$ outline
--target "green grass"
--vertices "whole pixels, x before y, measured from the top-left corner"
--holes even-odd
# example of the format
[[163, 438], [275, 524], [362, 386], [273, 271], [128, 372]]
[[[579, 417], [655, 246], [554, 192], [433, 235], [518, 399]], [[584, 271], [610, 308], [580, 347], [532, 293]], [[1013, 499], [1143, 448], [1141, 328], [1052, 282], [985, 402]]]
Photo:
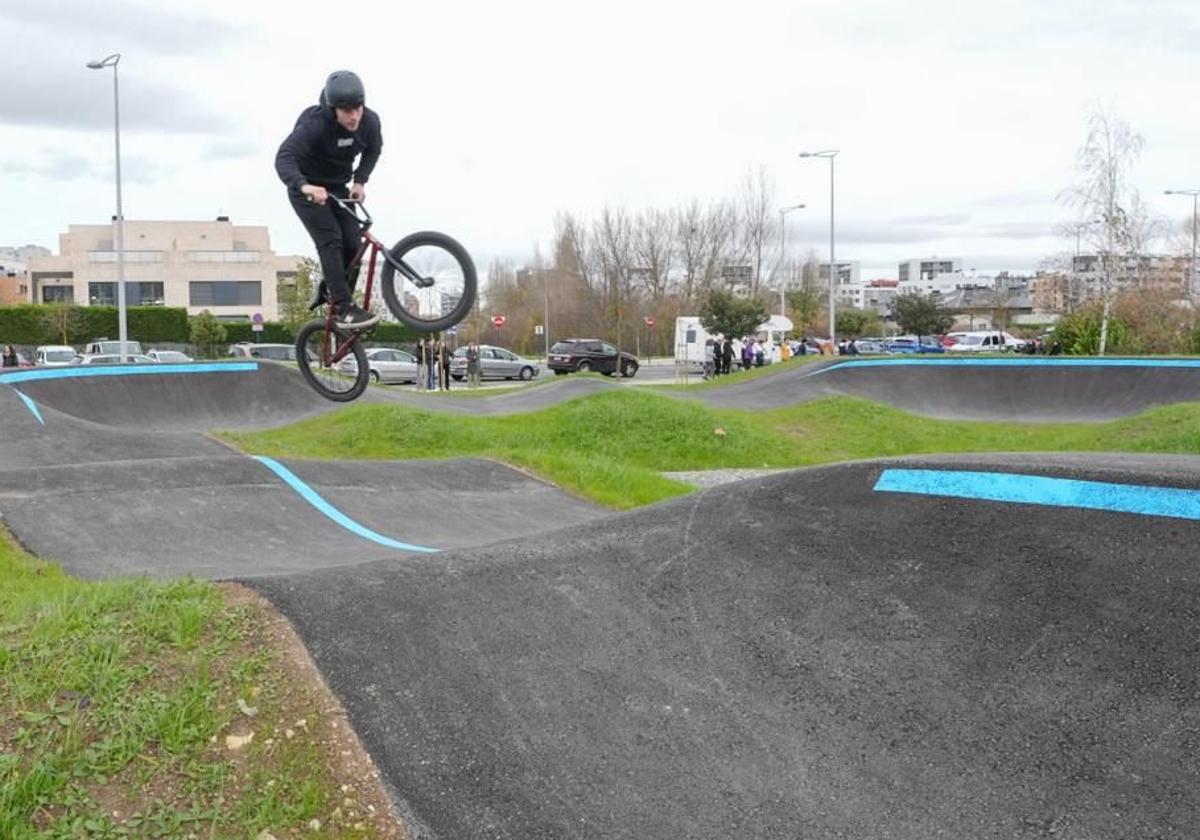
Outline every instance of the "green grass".
[[[261, 830], [298, 833], [313, 818], [327, 817], [344, 795], [314, 758], [311, 738], [265, 745], [282, 709], [293, 719], [294, 685], [277, 685], [270, 654], [262, 649], [254, 612], [230, 605], [217, 587], [196, 581], [153, 582], [143, 579], [94, 583], [71, 579], [56, 566], [31, 558], [0, 532], [0, 779], [0, 838], [227, 837], [253, 837]], [[223, 748], [225, 733], [254, 729], [260, 736], [236, 756]], [[252, 699], [262, 712], [251, 720], [237, 708], [237, 698]], [[361, 837], [362, 832], [326, 828], [312, 837]], [[302, 706], [315, 724], [322, 712], [314, 705]]]
[[849, 460], [929, 453], [1028, 451], [1114, 451], [1200, 454], [1200, 404], [1181, 404], [1153, 409], [1135, 417], [1099, 424], [1022, 424], [932, 420], [857, 398], [834, 397], [769, 411], [717, 410], [631, 388], [579, 399], [533, 413], [495, 417], [457, 417], [398, 406], [361, 405], [274, 430], [223, 436], [247, 451], [282, 458], [403, 459], [469, 457], [493, 458], [530, 470], [569, 490], [613, 508], [631, 508], [689, 492], [691, 487], [662, 478], [661, 472], [724, 468], [797, 467]]

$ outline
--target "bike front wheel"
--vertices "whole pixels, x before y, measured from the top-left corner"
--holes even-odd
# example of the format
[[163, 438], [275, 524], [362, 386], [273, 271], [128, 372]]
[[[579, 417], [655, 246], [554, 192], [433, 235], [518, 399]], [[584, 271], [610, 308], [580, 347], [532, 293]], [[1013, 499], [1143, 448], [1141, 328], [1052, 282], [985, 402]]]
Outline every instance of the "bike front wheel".
[[390, 310], [399, 321], [416, 330], [428, 333], [439, 332], [457, 324], [470, 312], [475, 300], [477, 288], [476, 270], [470, 255], [457, 241], [441, 233], [427, 231], [412, 234], [399, 241], [389, 250], [381, 272], [381, 283], [383, 296]]
[[369, 384], [370, 372], [364, 348], [358, 336], [348, 331], [339, 331], [329, 328], [325, 320], [314, 320], [303, 325], [297, 333], [296, 351], [299, 368], [304, 378], [319, 394], [332, 401], [345, 402], [353, 400], [360, 396]]

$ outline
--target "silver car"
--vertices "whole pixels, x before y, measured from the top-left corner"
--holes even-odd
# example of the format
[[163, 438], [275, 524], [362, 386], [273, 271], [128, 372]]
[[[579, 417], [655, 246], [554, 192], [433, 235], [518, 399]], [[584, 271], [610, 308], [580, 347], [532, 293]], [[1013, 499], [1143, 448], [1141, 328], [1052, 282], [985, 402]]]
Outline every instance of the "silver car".
[[[527, 381], [536, 377], [540, 371], [540, 362], [519, 356], [504, 348], [488, 345], [479, 345], [481, 368], [481, 379], [519, 379]], [[455, 351], [450, 364], [451, 376], [456, 380], [463, 380], [467, 374], [466, 347], [459, 347]]]
[[[365, 351], [372, 382], [381, 383], [396, 382], [394, 383], [415, 382], [417, 377], [417, 359], [411, 354], [402, 350], [386, 348], [370, 348]], [[357, 372], [357, 363], [351, 354], [339, 364], [339, 369], [351, 376]]]

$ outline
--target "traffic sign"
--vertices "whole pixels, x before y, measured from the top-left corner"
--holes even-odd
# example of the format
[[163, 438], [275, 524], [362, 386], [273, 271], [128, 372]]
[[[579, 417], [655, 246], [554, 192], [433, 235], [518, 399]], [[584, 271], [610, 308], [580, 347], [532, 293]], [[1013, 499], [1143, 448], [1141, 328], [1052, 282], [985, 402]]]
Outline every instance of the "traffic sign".
[[503, 327], [506, 322], [506, 317], [503, 315], [492, 315], [491, 322], [494, 327], [499, 328]]
[[262, 332], [263, 330], [263, 317], [261, 313], [254, 313], [251, 318], [252, 324], [252, 330], [257, 333]]
[[543, 335], [544, 329], [543, 325], [539, 324], [534, 326], [535, 335]]
[[646, 326], [652, 328], [655, 326], [656, 322], [654, 318], [649, 316], [644, 317], [644, 322]]

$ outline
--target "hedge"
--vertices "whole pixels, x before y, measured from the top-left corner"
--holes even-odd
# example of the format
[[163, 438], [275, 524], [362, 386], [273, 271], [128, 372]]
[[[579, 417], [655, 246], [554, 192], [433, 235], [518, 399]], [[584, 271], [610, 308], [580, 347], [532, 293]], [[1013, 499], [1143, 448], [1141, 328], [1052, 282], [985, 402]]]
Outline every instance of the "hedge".
[[[31, 346], [62, 343], [62, 336], [54, 324], [54, 317], [67, 317], [68, 343], [81, 347], [93, 339], [104, 337], [115, 339], [119, 336], [117, 307], [31, 304], [0, 306], [0, 344]], [[127, 308], [128, 339], [141, 342], [143, 347], [157, 343], [190, 344], [190, 324], [186, 309], [156, 306], [140, 307]], [[262, 332], [256, 335], [248, 321], [224, 322], [228, 342], [257, 341], [268, 343], [293, 343], [294, 332], [290, 325], [276, 322], [264, 323]], [[403, 344], [415, 342], [420, 334], [400, 323], [381, 323], [368, 338], [371, 344]]]

